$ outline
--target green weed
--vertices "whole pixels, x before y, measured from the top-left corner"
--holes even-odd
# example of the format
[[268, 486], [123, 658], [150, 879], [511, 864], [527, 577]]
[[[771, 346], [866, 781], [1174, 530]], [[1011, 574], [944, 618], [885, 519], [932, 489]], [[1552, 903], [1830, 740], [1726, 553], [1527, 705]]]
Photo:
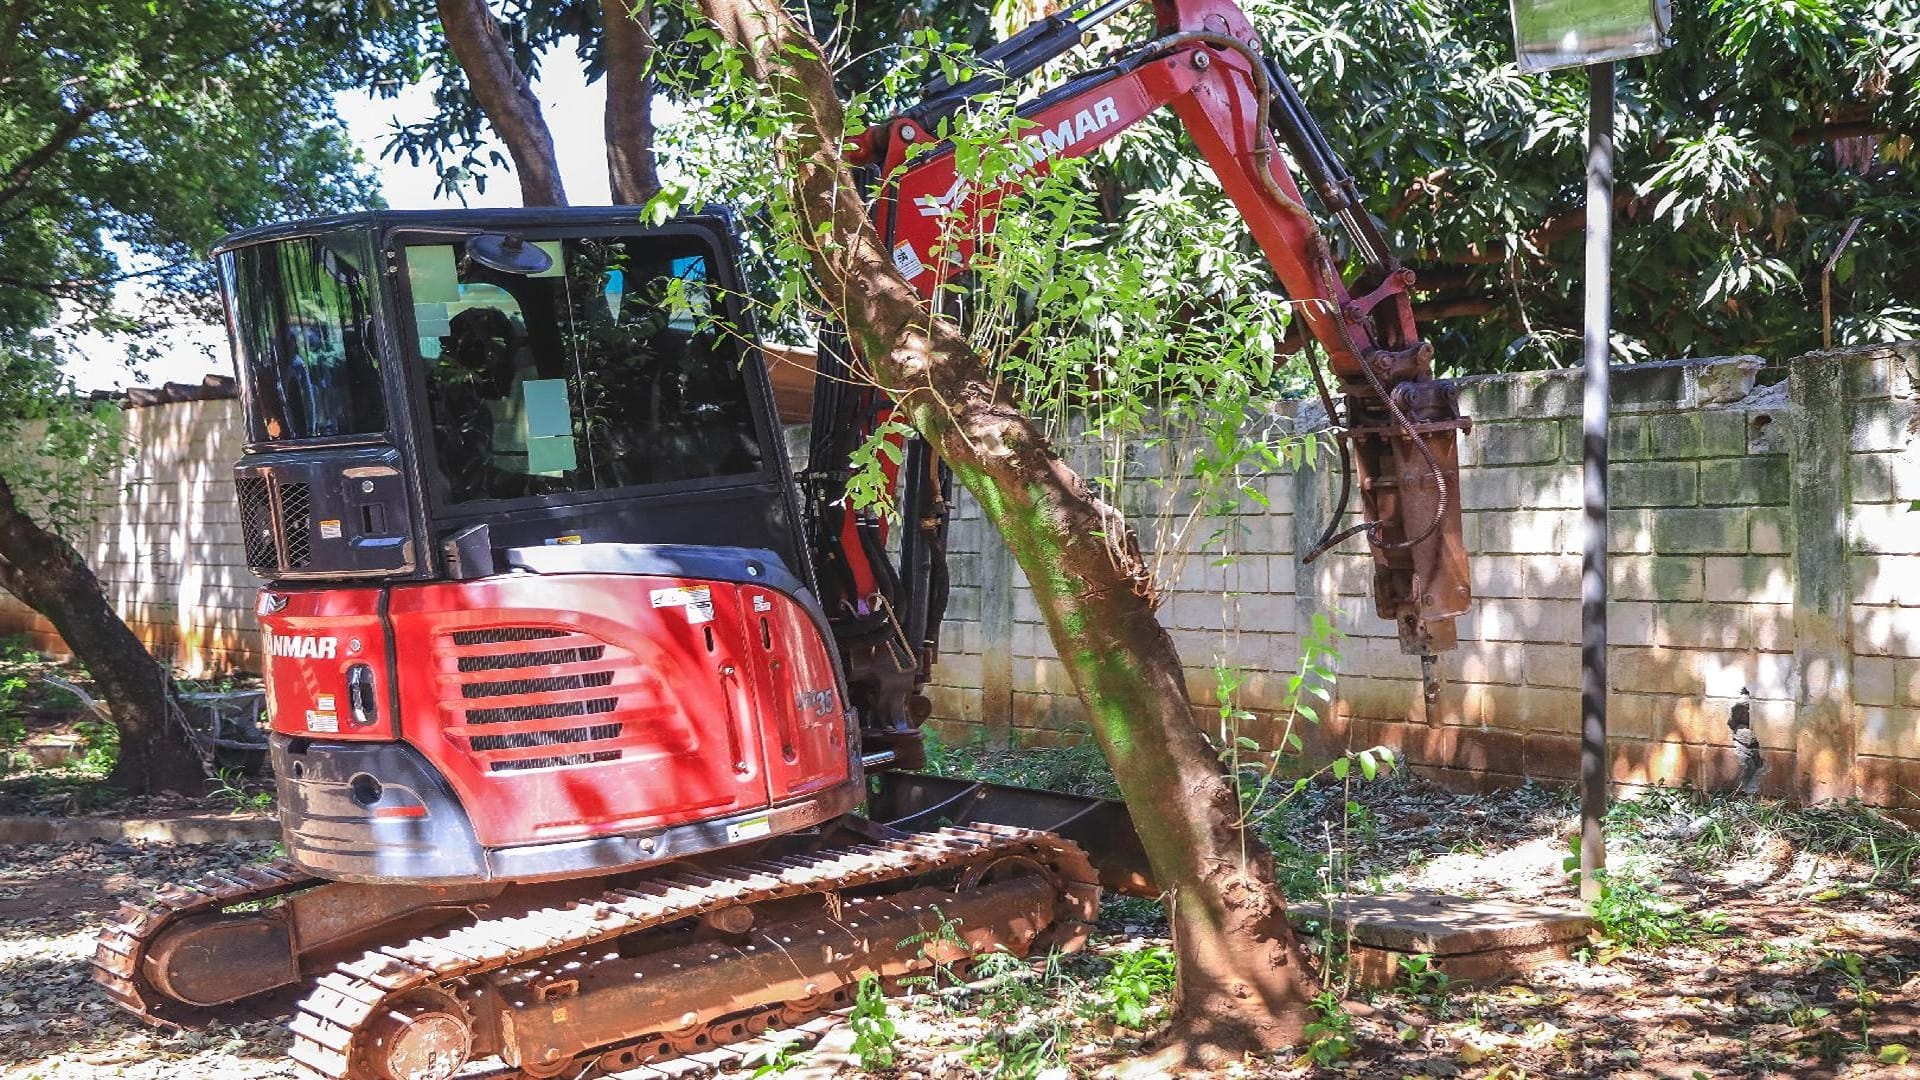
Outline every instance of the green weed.
[[1103, 981], [1100, 992], [1115, 1023], [1121, 1027], [1136, 1030], [1144, 1028], [1146, 1015], [1156, 999], [1172, 992], [1175, 982], [1175, 959], [1171, 950], [1161, 945], [1118, 955]]
[[858, 1066], [865, 1071], [877, 1071], [891, 1067], [894, 1059], [893, 1045], [897, 1036], [897, 1029], [879, 980], [871, 975], [864, 975], [859, 982], [854, 1006], [848, 1019], [854, 1034], [851, 1052]]

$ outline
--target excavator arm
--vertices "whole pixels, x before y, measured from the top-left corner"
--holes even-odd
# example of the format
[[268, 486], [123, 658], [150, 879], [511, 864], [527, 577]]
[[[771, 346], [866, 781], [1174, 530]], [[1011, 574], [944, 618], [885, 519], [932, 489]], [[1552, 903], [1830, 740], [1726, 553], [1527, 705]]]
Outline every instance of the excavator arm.
[[[1340, 507], [1308, 561], [1356, 533], [1366, 535], [1374, 555], [1376, 612], [1398, 624], [1406, 651], [1427, 654], [1454, 645], [1453, 619], [1469, 609], [1470, 587], [1457, 498], [1457, 439], [1470, 422], [1459, 414], [1451, 385], [1433, 379], [1431, 346], [1418, 335], [1409, 298], [1414, 275], [1397, 262], [1286, 73], [1266, 54], [1247, 16], [1230, 0], [1154, 0], [1157, 35], [1146, 44], [1018, 107], [1024, 166], [977, 188], [957, 173], [953, 148], [936, 134], [942, 123], [980, 95], [1026, 75], [1077, 45], [1086, 29], [1137, 1], [1107, 0], [1058, 12], [982, 54], [983, 73], [955, 87], [936, 80], [924, 102], [866, 130], [854, 145], [854, 160], [881, 170], [873, 216], [901, 271], [927, 296], [968, 265], [1001, 197], [1064, 158], [1085, 155], [1162, 108], [1173, 109], [1245, 220], [1302, 322], [1326, 353], [1335, 385], [1319, 384], [1339, 442], [1344, 480]], [[1282, 145], [1323, 208], [1346, 232], [1366, 291], [1351, 289], [1280, 150]], [[1364, 522], [1345, 529], [1340, 525], [1353, 486], [1358, 486]]]

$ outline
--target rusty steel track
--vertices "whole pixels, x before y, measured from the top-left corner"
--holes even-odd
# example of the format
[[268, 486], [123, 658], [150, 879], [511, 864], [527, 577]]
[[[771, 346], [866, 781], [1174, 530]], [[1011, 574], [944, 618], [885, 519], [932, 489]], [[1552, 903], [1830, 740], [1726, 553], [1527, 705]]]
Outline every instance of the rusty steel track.
[[[649, 1075], [648, 1065], [715, 1055], [722, 1048], [844, 1008], [862, 972], [892, 981], [901, 973], [965, 960], [985, 948], [1076, 945], [1091, 927], [1099, 892], [1095, 872], [1081, 848], [1046, 832], [981, 824], [921, 833], [882, 833], [862, 843], [718, 868], [672, 864], [632, 885], [578, 900], [487, 916], [374, 949], [323, 974], [294, 1009], [290, 1055], [306, 1075], [324, 1080], [444, 1080], [471, 1058], [500, 1057], [517, 1076]], [[95, 978], [115, 1002], [151, 1022], [180, 1025], [220, 1016], [231, 1007], [197, 1008], [172, 999], [144, 973], [142, 961], [155, 938], [182, 920], [327, 884], [284, 860], [167, 886], [146, 906], [125, 905], [102, 932], [93, 962]], [[642, 979], [657, 991], [654, 1001], [622, 1000]], [[952, 939], [937, 948], [908, 944], [938, 929]], [[965, 942], [950, 930], [964, 922]]]
[[[479, 1002], [497, 986], [482, 976], [507, 979], [517, 1006], [548, 1004], [577, 990], [578, 978], [546, 977], [542, 961], [609, 943], [626, 935], [771, 902], [821, 895], [837, 914], [839, 892], [953, 872], [961, 873], [956, 902], [978, 888], [995, 865], [1025, 864], [1046, 876], [1053, 932], [1077, 939], [1089, 928], [1098, 894], [1095, 871], [1079, 847], [1044, 832], [995, 826], [953, 827], [791, 857], [761, 860], [711, 873], [682, 870], [576, 902], [480, 922], [375, 950], [322, 976], [296, 1009], [290, 1055], [309, 1075], [329, 1080], [436, 1080], [454, 1073], [476, 1049], [475, 1021], [486, 1012]], [[590, 1067], [614, 1070], [702, 1050], [845, 1004], [841, 993], [788, 1002], [740, 1002], [749, 989], [731, 985], [717, 1001], [673, 1000], [674, 1015], [686, 1021], [669, 1029], [633, 1030], [597, 1046], [530, 1048], [512, 1044], [516, 1023], [492, 1034], [503, 1059], [529, 1076], [575, 1075]]]
[[238, 904], [273, 899], [326, 883], [283, 858], [269, 863], [212, 872], [191, 882], [165, 884], [144, 906], [126, 902], [107, 921], [97, 939], [91, 964], [94, 980], [113, 1001], [145, 1021], [164, 1026], [189, 1026], [213, 1017], [219, 1010], [196, 1007], [171, 999], [154, 987], [141, 966], [149, 945], [168, 928], [189, 917], [215, 913]]

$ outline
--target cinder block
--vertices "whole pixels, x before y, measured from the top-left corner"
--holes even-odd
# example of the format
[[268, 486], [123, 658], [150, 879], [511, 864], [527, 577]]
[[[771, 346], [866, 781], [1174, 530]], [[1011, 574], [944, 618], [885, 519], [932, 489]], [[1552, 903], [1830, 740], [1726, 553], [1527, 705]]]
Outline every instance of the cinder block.
[[1791, 477], [1786, 454], [1772, 454], [1707, 461], [1700, 464], [1700, 503], [1709, 506], [1784, 506], [1790, 499]]
[[1642, 463], [1617, 465], [1610, 469], [1608, 495], [1610, 506], [1622, 508], [1692, 506], [1700, 502], [1700, 465], [1692, 461], [1655, 461]]
[[1920, 553], [1920, 513], [1913, 512], [1907, 503], [1887, 504], [1855, 504], [1847, 524], [1853, 550], [1860, 553], [1911, 554]]
[[1894, 708], [1858, 704], [1853, 712], [1857, 728], [1856, 753], [1891, 758], [1920, 759], [1920, 712], [1912, 708]]
[[1561, 429], [1558, 421], [1488, 423], [1476, 426], [1472, 436], [1462, 442], [1462, 465], [1514, 465], [1556, 461], [1561, 455]]
[[1524, 564], [1525, 588], [1527, 596], [1543, 599], [1578, 599], [1581, 594], [1582, 560], [1577, 556], [1559, 553], [1544, 553], [1529, 557]]
[[1853, 602], [1858, 604], [1920, 606], [1920, 556], [1906, 555], [1856, 555], [1851, 558], [1849, 578]]
[[1527, 579], [1532, 557], [1512, 555], [1474, 555], [1471, 564], [1472, 587], [1475, 596], [1482, 598], [1519, 598], [1527, 595]]
[[1682, 554], [1745, 553], [1748, 545], [1749, 513], [1746, 509], [1720, 508], [1716, 509], [1671, 509], [1652, 512], [1652, 550], [1662, 554]]
[[1792, 516], [1789, 508], [1779, 507], [1755, 508], [1749, 511], [1749, 549], [1756, 554], [1791, 554], [1794, 549]]
[[1691, 669], [1686, 651], [1661, 648], [1618, 647], [1609, 649], [1608, 666], [1609, 689], [1616, 693], [1667, 694], [1682, 696], [1697, 696], [1703, 691], [1698, 673]]
[[1710, 409], [1700, 412], [1702, 449], [1703, 455], [1711, 457], [1744, 455], [1747, 451], [1749, 431], [1749, 414], [1744, 410], [1733, 409], [1725, 410]]
[[1613, 554], [1651, 554], [1660, 549], [1656, 547], [1653, 512], [1648, 510], [1611, 510], [1608, 517], [1609, 551]]
[[1920, 630], [1915, 627], [1913, 610], [1901, 607], [1856, 605], [1851, 608], [1853, 652], [1858, 656], [1920, 657]]
[[1913, 400], [1893, 400], [1864, 402], [1855, 408], [1850, 417], [1850, 449], [1856, 452], [1903, 451], [1912, 446], [1920, 432], [1920, 407]]
[[[1609, 423], [1609, 457], [1612, 462], [1644, 460], [1650, 456], [1659, 456], [1659, 450], [1650, 451], [1647, 445], [1648, 416], [1629, 414], [1625, 415], [1615, 414]], [[1568, 442], [1568, 457], [1576, 461], [1580, 458], [1581, 445], [1578, 437], [1569, 437]]]
[[1580, 512], [1571, 510], [1524, 510], [1516, 512], [1477, 512], [1468, 514], [1462, 526], [1469, 550], [1475, 553], [1508, 553], [1527, 554], [1577, 552], [1579, 548], [1578, 531]]
[[1920, 497], [1920, 451], [1910, 447], [1906, 452], [1890, 453], [1854, 453], [1849, 462], [1849, 482], [1851, 499], [1857, 503], [1903, 502], [1909, 504]]
[[1672, 706], [1673, 698], [1663, 695], [1614, 692], [1609, 695], [1607, 708], [1609, 736], [1618, 738], [1648, 740], [1664, 726], [1664, 718]]
[[1661, 603], [1657, 605], [1655, 620], [1655, 645], [1667, 648], [1744, 650], [1752, 646], [1750, 610], [1745, 604], [1702, 602], [1698, 603]]
[[949, 591], [947, 610], [948, 615], [954, 619], [979, 621], [980, 617], [980, 590], [974, 587], [954, 586]]
[[1647, 421], [1647, 437], [1650, 456], [1664, 460], [1670, 460], [1705, 456], [1703, 438], [1705, 425], [1702, 414], [1697, 412], [1680, 412], [1650, 416]]
[[1520, 646], [1504, 643], [1492, 643], [1474, 640], [1462, 642], [1459, 648], [1441, 657], [1443, 677], [1449, 681], [1473, 684], [1518, 684], [1524, 680], [1524, 667], [1526, 655], [1541, 646]]
[[1647, 602], [1613, 601], [1608, 604], [1608, 641], [1610, 646], [1650, 647], [1657, 643], [1658, 604]]
[[1853, 696], [1857, 704], [1911, 709], [1920, 707], [1920, 659], [1861, 656], [1853, 660]]
[[1702, 560], [1706, 596], [1718, 601], [1791, 604], [1794, 598], [1793, 563], [1789, 558], [1774, 556], [1735, 556], [1731, 557], [1707, 557]]
[[1610, 556], [1609, 567], [1612, 584], [1611, 597], [1622, 600], [1698, 601], [1704, 597], [1703, 559], [1684, 556]]
[[1577, 643], [1580, 639], [1579, 602], [1564, 600], [1508, 600], [1490, 599], [1476, 602], [1475, 611], [1480, 639], [1486, 641]]

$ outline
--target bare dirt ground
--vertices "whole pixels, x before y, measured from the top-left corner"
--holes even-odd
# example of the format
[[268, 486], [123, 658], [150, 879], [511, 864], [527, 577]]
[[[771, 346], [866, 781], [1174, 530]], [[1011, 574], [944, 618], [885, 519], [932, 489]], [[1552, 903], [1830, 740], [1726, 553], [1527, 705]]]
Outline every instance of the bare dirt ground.
[[[1331, 998], [1312, 1044], [1272, 1060], [1243, 1062], [1220, 1075], [1516, 1078], [1525, 1076], [1700, 1077], [1920, 1076], [1908, 1057], [1920, 1058], [1920, 892], [1912, 878], [1920, 848], [1912, 832], [1860, 810], [1809, 811], [1657, 791], [1617, 806], [1611, 825], [1615, 874], [1606, 931], [1578, 959], [1549, 965], [1510, 985], [1478, 991], [1419, 978], [1391, 992]], [[121, 1017], [90, 985], [85, 964], [97, 915], [165, 881], [272, 855], [272, 845], [196, 846], [96, 844], [0, 848], [0, 1074], [10, 1077], [261, 1078], [295, 1075], [281, 1057], [287, 1041], [272, 1017], [195, 1032], [158, 1032]], [[1090, 953], [1042, 964], [988, 965], [964, 999], [921, 985], [887, 1005], [894, 1061], [883, 1069], [874, 1053], [855, 1055], [850, 1027], [778, 1063], [797, 1078], [872, 1072], [901, 1077], [1009, 1076], [1054, 1079], [1110, 1073], [1134, 1060], [1166, 1003], [1165, 927], [1150, 904], [1112, 903]], [[1486, 896], [1572, 896], [1574, 887], [1560, 866], [1573, 808], [1566, 794], [1538, 789], [1465, 799], [1404, 778], [1362, 789], [1316, 788], [1269, 827], [1295, 888], [1432, 889]]]

